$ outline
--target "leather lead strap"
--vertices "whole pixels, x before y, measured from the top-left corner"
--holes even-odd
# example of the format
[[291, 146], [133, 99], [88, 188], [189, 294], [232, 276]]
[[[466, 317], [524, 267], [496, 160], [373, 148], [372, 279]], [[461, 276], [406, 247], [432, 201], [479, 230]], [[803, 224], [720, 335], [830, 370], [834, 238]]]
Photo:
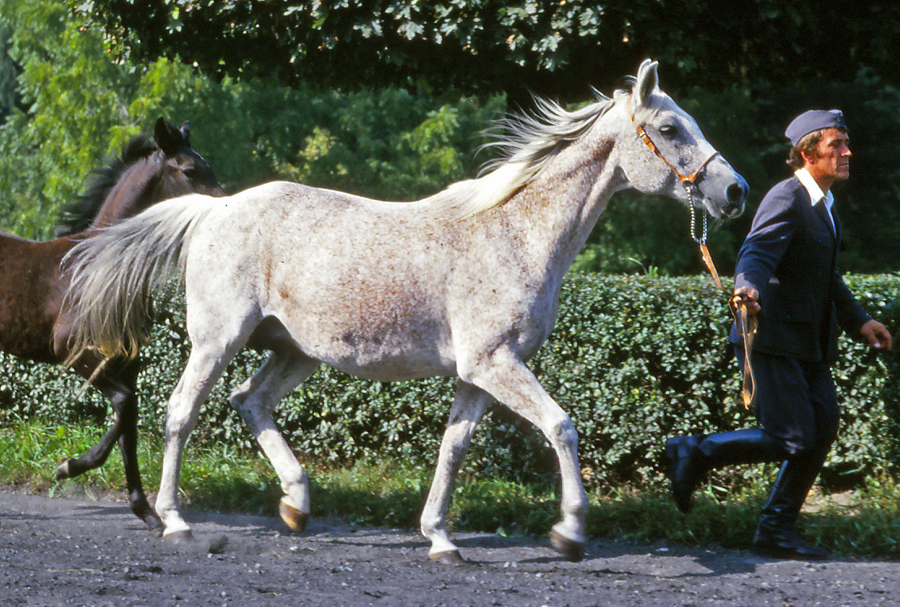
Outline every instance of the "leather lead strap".
[[[748, 315], [746, 304], [743, 299], [737, 296], [730, 296], [729, 301], [729, 309], [734, 320], [741, 331], [744, 350], [744, 360], [742, 388], [741, 392], [744, 409], [751, 410], [755, 402], [756, 384], [755, 377], [750, 360], [753, 340], [757, 330], [758, 320], [755, 315]], [[723, 286], [708, 249], [705, 243], [699, 243], [704, 262], [718, 289], [730, 295], [727, 289]]]
[[[754, 372], [751, 364], [750, 357], [753, 341], [757, 328], [758, 321], [755, 315], [751, 316], [747, 314], [746, 304], [741, 300], [735, 303], [740, 320], [740, 324], [743, 340], [743, 345], [745, 354], [744, 361], [742, 388], [742, 400], [745, 409], [751, 410], [755, 402], [756, 390], [756, 382]], [[732, 302], [737, 298], [732, 298]]]

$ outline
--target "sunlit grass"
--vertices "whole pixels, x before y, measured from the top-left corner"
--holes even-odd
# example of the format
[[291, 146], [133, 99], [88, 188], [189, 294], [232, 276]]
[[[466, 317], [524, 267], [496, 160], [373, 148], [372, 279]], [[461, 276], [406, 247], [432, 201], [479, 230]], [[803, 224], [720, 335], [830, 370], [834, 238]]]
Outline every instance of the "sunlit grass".
[[[751, 540], [760, 508], [766, 499], [767, 486], [753, 485], [728, 493], [719, 488], [705, 488], [697, 493], [694, 510], [687, 516], [678, 512], [666, 490], [627, 487], [592, 495], [586, 530], [591, 538], [610, 538], [640, 544], [658, 542], [747, 548]], [[431, 482], [432, 470], [394, 461], [382, 461], [344, 468], [306, 462], [310, 477], [313, 516], [336, 516], [354, 524], [415, 528]], [[0, 484], [26, 486], [51, 495], [63, 494], [120, 492], [125, 485], [120, 456], [115, 450], [105, 465], [75, 480], [55, 481], [56, 466], [64, 459], [83, 452], [101, 437], [98, 429], [84, 426], [53, 428], [30, 422], [0, 429]], [[893, 557], [900, 555], [900, 509], [897, 480], [888, 477], [870, 480], [867, 487], [834, 499], [827, 496], [815, 496], [801, 518], [801, 531], [806, 539], [843, 555]], [[188, 509], [275, 515], [281, 491], [276, 477], [264, 458], [221, 446], [205, 449], [189, 447], [182, 474], [182, 502]], [[554, 485], [522, 485], [502, 480], [464, 477], [457, 483], [449, 516], [451, 529], [483, 531], [510, 536], [545, 537], [559, 513], [559, 493]], [[154, 489], [159, 483], [162, 440], [155, 435], [142, 434], [139, 453], [145, 488]]]
[[[102, 434], [99, 429], [84, 427], [68, 427], [49, 428], [36, 423], [24, 423], [11, 428], [0, 428], [0, 480], [6, 484], [17, 485], [28, 484], [39, 490], [46, 490], [59, 484], [54, 480], [57, 465], [72, 454], [78, 453], [99, 440]], [[101, 486], [117, 482], [116, 473], [105, 466], [92, 473], [91, 483]], [[121, 469], [121, 459], [117, 464]]]

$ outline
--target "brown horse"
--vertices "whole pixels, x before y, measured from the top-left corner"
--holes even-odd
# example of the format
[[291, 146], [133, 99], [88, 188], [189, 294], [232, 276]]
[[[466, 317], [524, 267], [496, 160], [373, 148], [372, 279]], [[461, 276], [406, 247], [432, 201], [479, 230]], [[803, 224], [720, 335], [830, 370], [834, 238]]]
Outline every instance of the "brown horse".
[[[160, 117], [155, 126], [154, 139], [140, 135], [123, 147], [122, 156], [105, 169], [97, 171], [91, 186], [67, 219], [55, 240], [41, 243], [0, 232], [0, 351], [44, 363], [62, 364], [67, 359], [70, 325], [61, 305], [69, 283], [60, 268], [60, 261], [76, 243], [108, 226], [133, 215], [160, 201], [194, 192], [220, 196], [224, 194], [208, 164], [190, 147], [188, 123], [177, 129]], [[72, 368], [109, 398], [115, 421], [98, 443], [80, 457], [63, 462], [57, 472], [57, 479], [73, 477], [102, 465], [118, 440], [122, 454], [131, 509], [152, 529], [160, 529], [160, 520], [148, 504], [142, 486], [136, 454], [137, 418], [136, 379], [140, 362], [112, 361], [98, 370], [101, 360], [95, 355], [88, 353], [78, 358]]]

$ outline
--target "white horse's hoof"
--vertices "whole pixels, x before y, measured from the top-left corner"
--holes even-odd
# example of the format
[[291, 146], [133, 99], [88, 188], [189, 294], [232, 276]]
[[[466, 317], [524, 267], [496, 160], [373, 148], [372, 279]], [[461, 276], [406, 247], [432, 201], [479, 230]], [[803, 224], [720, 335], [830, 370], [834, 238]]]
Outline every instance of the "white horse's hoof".
[[307, 514], [281, 500], [279, 507], [279, 513], [282, 519], [293, 532], [300, 533], [304, 530], [309, 518], [308, 512]]
[[429, 554], [429, 561], [443, 565], [457, 566], [467, 563], [461, 556], [458, 550], [448, 550], [450, 551], [445, 551]]
[[169, 533], [163, 532], [163, 538], [165, 542], [174, 545], [186, 545], [195, 543], [192, 531], [189, 529]]
[[584, 556], [584, 544], [570, 539], [553, 530], [550, 535], [550, 542], [553, 549], [567, 560], [573, 562], [580, 562]]

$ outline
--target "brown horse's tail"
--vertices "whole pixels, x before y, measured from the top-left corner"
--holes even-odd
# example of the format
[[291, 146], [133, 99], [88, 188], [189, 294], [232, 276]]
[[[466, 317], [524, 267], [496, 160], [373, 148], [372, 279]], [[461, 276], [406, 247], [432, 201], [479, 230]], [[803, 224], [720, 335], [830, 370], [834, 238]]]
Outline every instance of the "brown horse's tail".
[[68, 349], [70, 353], [66, 363], [72, 365], [87, 349], [95, 349], [105, 358], [135, 358], [140, 347], [148, 338], [151, 321], [150, 296], [174, 275], [181, 276], [183, 272], [186, 246], [198, 225], [222, 199], [200, 195], [190, 195], [160, 203], [137, 215], [107, 228], [76, 245], [63, 260], [63, 270], [71, 283], [63, 305], [64, 312], [72, 319], [73, 327]]

